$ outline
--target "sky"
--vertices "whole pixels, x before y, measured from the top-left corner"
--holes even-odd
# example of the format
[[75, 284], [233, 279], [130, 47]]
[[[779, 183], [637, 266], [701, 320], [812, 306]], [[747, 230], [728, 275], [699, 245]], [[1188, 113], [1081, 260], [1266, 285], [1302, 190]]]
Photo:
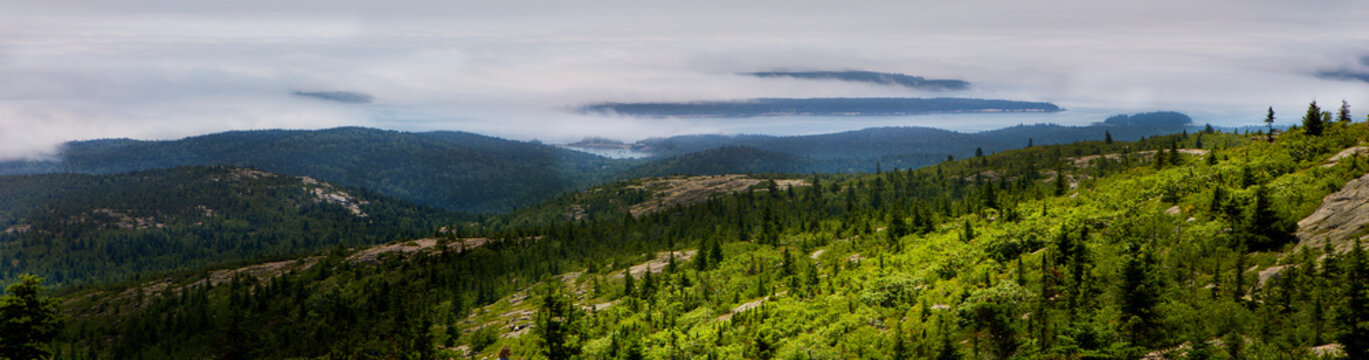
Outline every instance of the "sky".
[[[0, 159], [51, 157], [64, 141], [103, 138], [170, 139], [240, 129], [310, 129], [361, 126], [410, 131], [459, 130], [516, 139], [563, 143], [594, 135], [627, 140], [692, 133], [750, 133], [793, 134], [849, 130], [870, 126], [932, 126], [971, 131], [1028, 123], [1088, 124], [1113, 113], [1176, 110], [1217, 126], [1258, 125], [1267, 107], [1274, 107], [1281, 123], [1293, 124], [1312, 99], [1331, 109], [1347, 99], [1358, 121], [1369, 112], [1369, 82], [1315, 76], [1324, 71], [1369, 72], [1369, 0], [1081, 1], [968, 0], [964, 1], [598, 1], [594, 2], [433, 0], [363, 1], [0, 0], [0, 151]], [[570, 109], [591, 102], [730, 100], [763, 97], [864, 97], [915, 97], [955, 96], [1053, 102], [1069, 110], [1057, 114], [989, 116], [930, 115], [898, 118], [642, 119], [577, 114]], [[736, 73], [775, 70], [845, 70], [849, 68], [971, 81], [972, 91], [940, 93], [857, 83], [749, 78]], [[352, 93], [343, 102], [299, 93]]]

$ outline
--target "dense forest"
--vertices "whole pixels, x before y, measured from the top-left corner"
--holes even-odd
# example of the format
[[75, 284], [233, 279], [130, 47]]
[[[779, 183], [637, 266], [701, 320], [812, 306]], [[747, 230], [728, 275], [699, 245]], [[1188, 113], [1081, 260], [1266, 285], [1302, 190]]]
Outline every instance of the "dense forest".
[[223, 165], [258, 169], [282, 174], [311, 177], [348, 186], [364, 188], [381, 194], [415, 203], [466, 212], [487, 212], [506, 211], [538, 202], [570, 190], [586, 187], [628, 165], [589, 154], [538, 144], [514, 141], [460, 132], [410, 133], [361, 128], [336, 128], [316, 131], [294, 130], [235, 131], [169, 141], [141, 141], [118, 139], [73, 142], [66, 145], [56, 161], [0, 162], [0, 174], [63, 173], [101, 174], [174, 167]]
[[137, 276], [153, 276], [173, 270], [185, 271], [265, 259], [298, 257], [341, 246], [369, 245], [431, 234], [438, 225], [465, 219], [462, 215], [414, 205], [365, 191], [302, 178], [231, 167], [182, 167], [170, 169], [102, 175], [79, 175], [63, 174], [0, 176], [0, 239], [0, 279], [7, 283], [25, 272], [45, 277], [50, 287], [128, 280]]
[[[981, 152], [992, 153], [1029, 146], [1104, 139], [1131, 140], [1190, 129], [1189, 117], [1175, 113], [1121, 115], [1130, 121], [1114, 124], [1106, 122], [1085, 126], [1026, 125], [976, 133], [963, 133], [919, 127], [877, 128], [829, 134], [779, 137], [756, 135], [694, 135], [642, 140], [631, 147], [654, 154], [650, 159], [611, 159], [537, 143], [513, 141], [459, 132], [410, 133], [360, 128], [342, 128], [308, 131], [236, 131], [169, 141], [142, 141], [115, 139], [69, 142], [53, 160], [0, 161], [0, 175], [58, 173], [104, 174], [185, 166], [235, 166], [313, 178], [371, 191], [409, 202], [469, 213], [498, 213], [532, 205], [559, 195], [611, 181], [641, 176], [763, 172], [786, 173], [834, 173], [873, 172], [879, 167], [915, 168], [934, 164], [949, 157], [962, 158]], [[739, 151], [722, 147], [745, 147], [757, 151]]]
[[1054, 112], [1063, 110], [1051, 103], [1005, 100], [961, 98], [761, 98], [742, 101], [726, 101], [671, 103], [601, 103], [585, 105], [579, 109], [583, 113], [606, 114], [641, 117], [711, 117], [720, 118], [803, 115], [808, 116], [895, 116], [940, 113], [987, 112]]
[[[954, 160], [919, 169], [885, 169], [869, 174], [775, 177], [741, 189], [637, 213], [637, 204], [661, 202], [656, 184], [634, 180], [569, 194], [540, 206], [474, 222], [453, 223], [438, 238], [387, 245], [392, 251], [336, 249], [296, 261], [275, 272], [238, 271], [213, 281], [189, 272], [160, 280], [87, 289], [68, 296], [62, 308], [69, 320], [52, 348], [60, 358], [483, 358], [508, 345], [516, 358], [583, 359], [726, 358], [730, 359], [1091, 358], [1282, 359], [1340, 355], [1358, 359], [1369, 353], [1369, 294], [1365, 290], [1369, 266], [1353, 232], [1334, 237], [1307, 229], [1365, 225], [1359, 222], [1328, 224], [1314, 216], [1326, 196], [1369, 171], [1358, 144], [1369, 137], [1369, 124], [1321, 121], [1321, 112], [1308, 110], [1312, 121], [1274, 137], [1205, 131], [1148, 138], [1139, 142], [1097, 141], [1033, 147]], [[586, 216], [553, 216], [571, 209]]]

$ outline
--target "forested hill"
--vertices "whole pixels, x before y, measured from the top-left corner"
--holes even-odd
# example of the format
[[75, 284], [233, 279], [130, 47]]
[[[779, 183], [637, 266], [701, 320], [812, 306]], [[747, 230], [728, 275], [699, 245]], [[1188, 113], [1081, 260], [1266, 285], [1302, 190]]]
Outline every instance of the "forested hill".
[[169, 141], [102, 140], [73, 142], [66, 145], [56, 161], [0, 163], [0, 174], [64, 172], [98, 174], [194, 165], [223, 165], [247, 167], [289, 175], [307, 176], [348, 186], [360, 187], [415, 203], [471, 212], [507, 211], [519, 206], [535, 203], [569, 190], [583, 188], [615, 172], [620, 163], [592, 155], [539, 144], [514, 141], [460, 132], [409, 133], [361, 128], [337, 128], [317, 131], [276, 130], [227, 132]]
[[311, 179], [229, 167], [182, 167], [106, 175], [55, 174], [0, 176], [0, 240], [0, 281], [8, 282], [24, 272], [45, 276], [51, 285], [61, 286], [94, 282], [120, 281], [136, 275], [151, 275], [176, 270], [195, 270], [219, 265], [278, 257], [310, 254], [338, 246], [355, 246], [430, 235], [440, 226], [463, 218], [436, 208], [421, 207], [354, 188], [349, 188]]
[[[1319, 354], [1369, 355], [1368, 303], [1369, 262], [1362, 251], [1299, 243], [1296, 221], [1314, 213], [1326, 196], [1369, 171], [1359, 139], [1369, 138], [1369, 125], [1332, 123], [1311, 132], [1294, 128], [1270, 142], [1208, 131], [1149, 138], [1141, 142], [1089, 142], [1028, 148], [957, 160], [926, 168], [855, 175], [805, 176], [801, 187], [751, 186], [644, 213], [562, 220], [531, 211], [526, 219], [471, 224], [425, 251], [400, 250], [371, 262], [355, 262], [356, 255], [337, 250], [284, 273], [237, 277], [208, 287], [193, 275], [72, 295], [65, 306], [72, 319], [58, 346], [68, 358], [344, 358], [358, 354], [382, 358], [482, 358], [508, 345], [516, 358], [620, 358], [1053, 359], [1169, 357], [1231, 359], [1314, 358]], [[653, 203], [658, 181], [619, 184], [562, 198], [561, 209], [631, 197], [607, 209], [629, 210], [628, 204]]]
[[[652, 149], [655, 158], [644, 160], [616, 160], [550, 146], [458, 132], [411, 133], [360, 128], [341, 128], [311, 131], [290, 130], [236, 131], [169, 141], [142, 141], [119, 139], [73, 142], [66, 145], [56, 161], [0, 161], [0, 174], [65, 173], [101, 174], [182, 166], [229, 165], [313, 178], [361, 188], [415, 203], [474, 213], [504, 212], [613, 179], [671, 174], [774, 173], [842, 173], [875, 171], [878, 167], [907, 169], [935, 164], [949, 157], [962, 158], [981, 152], [989, 154], [1028, 146], [1112, 138], [1125, 140], [1184, 131], [1192, 120], [1179, 113], [1153, 113], [1116, 117], [1091, 126], [1030, 125], [973, 133], [914, 127], [875, 128], [829, 134], [779, 137], [751, 135], [736, 136], [696, 135], [644, 140], [633, 146]], [[722, 149], [731, 146], [755, 150]]]
[[[692, 173], [699, 174], [708, 172], [691, 172], [698, 167], [683, 166], [692, 163], [683, 159], [698, 159], [698, 155], [686, 157], [682, 156], [725, 147], [745, 147], [768, 153], [788, 155], [799, 158], [803, 161], [777, 161], [789, 167], [770, 166], [771, 172], [794, 173], [813, 173], [872, 172], [881, 166], [885, 168], [914, 168], [936, 164], [950, 157], [961, 158], [972, 156], [978, 152], [993, 153], [1035, 145], [1064, 144], [1080, 141], [1103, 140], [1109, 137], [1116, 141], [1134, 141], [1141, 138], [1183, 132], [1194, 124], [1188, 116], [1172, 111], [1113, 116], [1105, 121], [1085, 126], [1067, 126], [1048, 124], [1022, 125], [988, 131], [968, 133], [921, 127], [897, 127], [873, 128], [837, 133], [799, 136], [725, 135], [691, 135], [647, 139], [634, 144], [634, 148], [649, 149], [660, 158], [682, 157], [682, 160], [664, 160], [644, 165], [634, 173], [659, 175]], [[767, 161], [760, 153], [727, 151], [735, 156], [731, 161], [718, 163], [753, 163]], [[737, 173], [753, 172], [754, 168], [736, 168]]]

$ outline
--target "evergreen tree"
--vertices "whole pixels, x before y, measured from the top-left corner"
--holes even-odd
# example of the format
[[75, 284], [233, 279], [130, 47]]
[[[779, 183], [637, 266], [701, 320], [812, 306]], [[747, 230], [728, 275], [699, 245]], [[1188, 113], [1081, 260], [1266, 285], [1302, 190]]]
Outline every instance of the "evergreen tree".
[[1268, 190], [1264, 185], [1255, 187], [1254, 198], [1246, 225], [1249, 234], [1253, 237], [1251, 245], [1255, 250], [1264, 250], [1271, 249], [1296, 240], [1292, 233], [1296, 228], [1296, 223], [1279, 215], [1273, 207], [1272, 201], [1269, 197]]
[[1358, 238], [1356, 238], [1346, 260], [1345, 266], [1347, 270], [1344, 279], [1344, 304], [1338, 320], [1344, 331], [1337, 337], [1337, 341], [1343, 346], [1348, 359], [1364, 359], [1369, 358], [1369, 296], [1366, 292], [1365, 282], [1369, 280], [1369, 263], [1366, 259]]
[[1162, 148], [1155, 150], [1154, 156], [1154, 168], [1157, 170], [1162, 170], [1165, 165], [1169, 163], [1168, 156], [1166, 149]]
[[1157, 310], [1161, 297], [1159, 278], [1155, 273], [1155, 261], [1153, 255], [1148, 247], [1142, 247], [1136, 255], [1127, 258], [1121, 270], [1120, 297], [1121, 320], [1130, 336], [1133, 344], [1145, 347], [1155, 344], [1154, 337], [1160, 333], [1160, 319]]
[[1112, 136], [1108, 130], [1105, 130], [1105, 136], [1104, 140], [1105, 144], [1113, 144], [1113, 140]]
[[902, 237], [909, 234], [909, 226], [901, 214], [895, 213], [890, 216], [889, 227], [887, 232], [889, 239], [888, 239], [891, 246], [898, 252], [897, 245]]
[[0, 297], [0, 359], [42, 359], [52, 355], [48, 348], [61, 326], [57, 300], [38, 295], [44, 289], [41, 285], [43, 279], [33, 275], [20, 275], [18, 282], [9, 285], [5, 290], [10, 294]]
[[1302, 120], [1304, 130], [1308, 135], [1317, 136], [1321, 135], [1324, 127], [1322, 111], [1317, 105], [1316, 101], [1312, 101], [1309, 106], [1305, 115]]
[[1020, 331], [1019, 319], [1029, 292], [1014, 283], [1005, 281], [991, 287], [974, 291], [959, 307], [957, 314], [960, 324], [977, 330], [981, 337], [989, 339], [990, 351], [997, 359], [1008, 359], [1014, 355], [1020, 345], [1019, 335]]
[[1352, 121], [1348, 103], [1344, 98], [1338, 112], [1338, 122], [1343, 123], [1349, 123]]
[[934, 359], [937, 360], [959, 360], [962, 358], [958, 350], [951, 340], [951, 335], [945, 320], [941, 320], [940, 332], [940, 345], [937, 349], [937, 353]]
[[710, 250], [712, 243], [711, 241], [705, 241], [700, 248], [696, 252], [694, 264], [695, 264], [695, 270], [701, 272], [707, 270], [708, 266], [708, 254]]
[[581, 317], [580, 310], [569, 297], [564, 294], [559, 281], [551, 279], [538, 309], [534, 330], [537, 336], [541, 355], [550, 360], [565, 360], [575, 358], [580, 354], [581, 350], [580, 344], [582, 340]]
[[721, 243], [715, 241], [708, 254], [709, 259], [710, 257], [710, 262], [716, 266], [720, 264], [723, 260], [724, 256], [722, 251], [722, 247]]
[[1182, 165], [1183, 159], [1180, 151], [1179, 153], [1177, 142], [1171, 142], [1171, 146], [1169, 151], [1168, 160], [1170, 165], [1177, 166]]
[[1271, 134], [1272, 132], [1272, 126], [1276, 119], [1275, 115], [1275, 111], [1270, 106], [1267, 111], [1266, 117], [1264, 121]]
[[1066, 177], [1063, 171], [1063, 168], [1057, 168], [1056, 173], [1056, 177], [1054, 183], [1054, 196], [1063, 196], [1068, 189], [1066, 182]]

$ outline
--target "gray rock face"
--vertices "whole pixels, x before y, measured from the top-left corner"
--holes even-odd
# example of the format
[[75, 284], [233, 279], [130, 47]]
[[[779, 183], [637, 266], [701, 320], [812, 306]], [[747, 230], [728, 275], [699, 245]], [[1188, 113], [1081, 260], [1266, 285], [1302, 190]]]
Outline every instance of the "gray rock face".
[[1298, 222], [1298, 228], [1296, 235], [1300, 240], [1299, 246], [1309, 246], [1320, 249], [1327, 241], [1338, 251], [1344, 251], [1349, 249], [1354, 238], [1364, 238], [1365, 229], [1369, 222], [1369, 173], [1347, 183], [1341, 190], [1326, 196], [1323, 200], [1323, 204], [1312, 214]]

